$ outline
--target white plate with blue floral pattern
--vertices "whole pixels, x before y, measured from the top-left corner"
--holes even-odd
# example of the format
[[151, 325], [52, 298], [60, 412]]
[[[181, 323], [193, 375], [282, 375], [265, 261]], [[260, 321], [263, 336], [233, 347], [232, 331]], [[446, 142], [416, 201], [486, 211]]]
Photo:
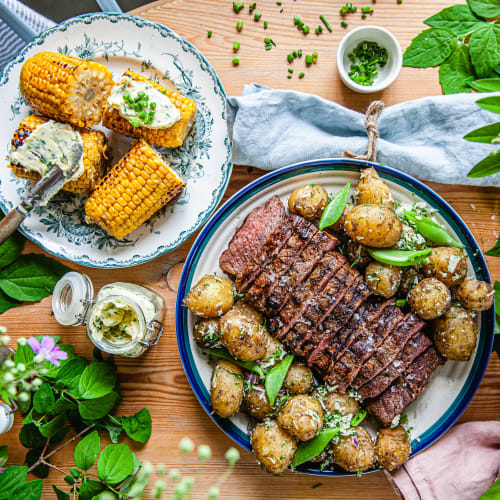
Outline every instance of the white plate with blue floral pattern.
[[[55, 51], [104, 63], [116, 77], [129, 68], [165, 85], [174, 85], [181, 93], [194, 100], [197, 106], [196, 124], [183, 145], [176, 149], [158, 148], [187, 183], [185, 192], [174, 204], [163, 209], [151, 219], [122, 240], [118, 241], [96, 226], [86, 224], [83, 218], [85, 197], [62, 191], [45, 207], [37, 209], [26, 219], [20, 229], [24, 234], [52, 254], [86, 266], [106, 268], [128, 267], [146, 262], [179, 246], [207, 220], [218, 204], [224, 192], [231, 173], [231, 146], [226, 123], [226, 93], [216, 73], [201, 53], [191, 44], [164, 26], [129, 15], [99, 13], [72, 18], [44, 32], [23, 49], [8, 65], [0, 77], [0, 114], [3, 118], [0, 127], [0, 139], [6, 154], [10, 153], [10, 141], [20, 121], [32, 111], [23, 101], [19, 89], [19, 73], [24, 60], [43, 50]], [[26, 186], [26, 181], [17, 179], [5, 165], [0, 170], [0, 207], [5, 213], [18, 204]], [[108, 137], [112, 150], [114, 164], [128, 150], [132, 140], [98, 126]]]

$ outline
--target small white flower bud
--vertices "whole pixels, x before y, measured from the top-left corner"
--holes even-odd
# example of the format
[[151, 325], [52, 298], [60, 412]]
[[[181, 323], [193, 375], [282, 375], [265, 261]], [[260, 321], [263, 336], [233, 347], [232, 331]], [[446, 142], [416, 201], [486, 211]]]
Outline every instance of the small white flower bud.
[[14, 375], [11, 373], [7, 372], [7, 374], [6, 372], [2, 378], [2, 380], [4, 384], [8, 384], [13, 381], [14, 381]]
[[22, 337], [17, 339], [17, 344], [20, 346], [25, 346], [27, 343], [26, 339]]
[[180, 450], [184, 453], [189, 453], [194, 450], [194, 445], [193, 441], [189, 438], [187, 437], [183, 437], [185, 438], [182, 438], [179, 444], [179, 446]]
[[210, 488], [208, 494], [209, 499], [217, 499], [219, 496], [219, 488], [214, 486]]
[[26, 367], [23, 363], [19, 363], [17, 366], [17, 370], [20, 372], [24, 372], [26, 369]]
[[0, 337], [0, 344], [5, 345], [9, 343], [11, 339], [9, 336], [5, 335], [4, 335]]
[[31, 383], [33, 387], [38, 388], [36, 387], [40, 387], [42, 384], [42, 380], [38, 378], [34, 378]]
[[14, 397], [17, 395], [17, 389], [15, 384], [10, 384], [7, 388], [7, 393]]
[[34, 358], [34, 362], [38, 364], [43, 362], [45, 358], [44, 357], [42, 354], [37, 354]]
[[15, 365], [15, 363], [10, 359], [8, 359], [4, 361], [3, 365], [6, 369], [10, 369], [14, 367]]
[[29, 399], [29, 394], [25, 392], [21, 392], [18, 396], [19, 401], [22, 402], [27, 402]]

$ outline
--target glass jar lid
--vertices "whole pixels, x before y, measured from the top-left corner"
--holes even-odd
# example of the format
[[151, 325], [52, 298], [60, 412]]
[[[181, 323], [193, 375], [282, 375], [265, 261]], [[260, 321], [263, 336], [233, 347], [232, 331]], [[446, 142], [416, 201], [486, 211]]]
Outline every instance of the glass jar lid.
[[52, 299], [52, 309], [56, 320], [63, 325], [72, 325], [74, 326], [86, 323], [89, 311], [93, 303], [94, 292], [92, 283], [90, 279], [87, 275], [71, 271], [65, 274], [57, 283], [54, 289]]

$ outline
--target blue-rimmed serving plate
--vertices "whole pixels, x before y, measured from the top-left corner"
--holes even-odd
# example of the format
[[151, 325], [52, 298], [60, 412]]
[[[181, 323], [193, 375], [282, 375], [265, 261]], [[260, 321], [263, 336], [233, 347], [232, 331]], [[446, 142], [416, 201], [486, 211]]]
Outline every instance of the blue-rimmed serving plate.
[[[231, 172], [231, 146], [226, 123], [226, 95], [218, 76], [205, 58], [195, 47], [163, 25], [124, 14], [98, 13], [72, 18], [44, 32], [24, 48], [9, 64], [0, 76], [0, 117], [0, 139], [5, 155], [10, 152], [10, 141], [19, 123], [31, 111], [22, 100], [19, 89], [19, 73], [24, 61], [39, 51], [50, 50], [100, 62], [106, 65], [116, 78], [129, 68], [165, 85], [175, 87], [183, 94], [195, 100], [197, 107], [197, 116], [195, 125], [182, 147], [173, 149], [159, 148], [175, 169], [187, 182], [186, 190], [175, 204], [164, 209], [124, 239], [118, 241], [96, 226], [84, 223], [84, 197], [61, 191], [48, 206], [36, 210], [21, 226], [22, 232], [50, 253], [83, 265], [106, 268], [127, 267], [143, 263], [177, 247], [202, 225], [214, 211], [224, 192]], [[26, 182], [15, 177], [4, 165], [0, 170], [0, 207], [5, 212], [17, 205], [25, 188]], [[110, 141], [114, 164], [130, 147], [132, 140], [101, 127]]]
[[[209, 389], [212, 368], [194, 341], [191, 334], [195, 318], [182, 304], [185, 296], [190, 289], [203, 275], [215, 272], [222, 274], [217, 260], [237, 228], [252, 209], [263, 204], [273, 195], [278, 194], [285, 202], [293, 189], [303, 184], [320, 183], [331, 193], [337, 192], [349, 181], [355, 187], [362, 169], [373, 165], [391, 189], [396, 200], [409, 203], [423, 202], [436, 210], [436, 217], [465, 247], [469, 262], [468, 276], [483, 280], [490, 281], [485, 261], [471, 232], [452, 207], [437, 194], [422, 183], [392, 168], [368, 162], [345, 159], [327, 159], [293, 165], [268, 174], [250, 184], [236, 194], [223, 205], [204, 227], [194, 244], [185, 264], [178, 291], [176, 311], [176, 323], [178, 346], [186, 374], [196, 396], [207, 413], [221, 429], [237, 443], [249, 451], [248, 421], [245, 415], [238, 414], [230, 419], [221, 419], [212, 412]], [[488, 362], [493, 342], [494, 310], [482, 312], [478, 319], [480, 332], [478, 344], [474, 354], [468, 362], [448, 362], [434, 373], [425, 392], [405, 410], [412, 428], [412, 455], [418, 453], [430, 445], [446, 432], [460, 416], [470, 402], [480, 383]], [[323, 475], [351, 475], [340, 469], [320, 471], [317, 465], [310, 463], [299, 467], [300, 472]]]

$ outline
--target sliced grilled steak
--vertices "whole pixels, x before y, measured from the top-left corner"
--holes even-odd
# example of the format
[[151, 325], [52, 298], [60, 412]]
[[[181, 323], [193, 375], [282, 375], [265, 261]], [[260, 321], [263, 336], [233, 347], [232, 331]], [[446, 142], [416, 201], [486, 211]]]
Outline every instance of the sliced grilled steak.
[[357, 276], [351, 271], [348, 263], [342, 266], [328, 284], [321, 294], [319, 294], [311, 301], [301, 317], [294, 326], [288, 333], [284, 342], [298, 354], [304, 357], [304, 345], [313, 335], [316, 331], [320, 323], [327, 317], [330, 312], [340, 301], [346, 292], [351, 282], [355, 280]]
[[394, 360], [381, 372], [358, 390], [358, 393], [362, 399], [374, 398], [387, 389], [394, 380], [404, 373], [413, 360], [427, 349], [432, 343], [429, 337], [422, 331], [417, 331], [406, 343], [402, 350]]
[[248, 261], [244, 271], [236, 276], [235, 285], [238, 293], [242, 293], [248, 289], [262, 269], [267, 264], [275, 257], [291, 236], [293, 232], [303, 219], [303, 218], [293, 214], [286, 219], [282, 225], [277, 228], [274, 232], [270, 234], [267, 240], [257, 253], [252, 256]]
[[273, 288], [269, 290], [269, 295], [267, 301], [267, 307], [270, 316], [276, 314], [286, 302], [292, 291], [306, 279], [324, 254], [335, 248], [338, 244], [338, 240], [334, 237], [319, 230], [302, 251], [288, 272], [280, 277]]
[[294, 325], [301, 316], [303, 312], [313, 298], [323, 290], [336, 273], [337, 269], [345, 263], [347, 259], [337, 252], [330, 252], [324, 255], [307, 279], [294, 290], [280, 311], [278, 316], [271, 319], [269, 326], [270, 332], [277, 336], [277, 338], [282, 339]]
[[244, 270], [249, 260], [257, 253], [264, 244], [269, 236], [274, 232], [276, 228], [280, 227], [287, 218], [285, 207], [278, 196], [273, 196], [265, 205], [254, 209], [246, 218], [241, 227], [236, 231], [227, 248], [220, 257], [219, 262], [220, 268], [227, 274], [233, 278]]
[[254, 305], [260, 312], [267, 313], [267, 299], [271, 291], [277, 284], [281, 276], [284, 276], [296, 260], [304, 248], [318, 231], [314, 224], [300, 217], [300, 224], [296, 226], [292, 234], [278, 254], [269, 262], [265, 265], [246, 294], [246, 299]]
[[444, 363], [444, 361], [435, 348], [431, 346], [411, 363], [407, 371], [379, 396], [368, 404], [365, 408], [380, 422], [383, 427], [388, 427], [396, 416], [402, 413], [405, 408], [425, 390], [428, 380], [438, 365]]
[[421, 330], [425, 324], [418, 316], [413, 313], [409, 313], [397, 324], [392, 334], [388, 336], [367, 361], [363, 365], [351, 385], [357, 390], [363, 385], [368, 382], [377, 375], [392, 361], [396, 358], [410, 337], [412, 337], [416, 331]]
[[327, 377], [330, 384], [335, 385], [340, 392], [345, 392], [354, 379], [357, 375], [363, 363], [367, 360], [401, 320], [404, 316], [400, 309], [394, 305], [394, 300], [389, 300], [379, 306], [377, 310], [381, 312], [376, 316], [374, 314], [365, 324], [365, 328], [361, 328], [361, 332], [339, 360], [335, 363]]

